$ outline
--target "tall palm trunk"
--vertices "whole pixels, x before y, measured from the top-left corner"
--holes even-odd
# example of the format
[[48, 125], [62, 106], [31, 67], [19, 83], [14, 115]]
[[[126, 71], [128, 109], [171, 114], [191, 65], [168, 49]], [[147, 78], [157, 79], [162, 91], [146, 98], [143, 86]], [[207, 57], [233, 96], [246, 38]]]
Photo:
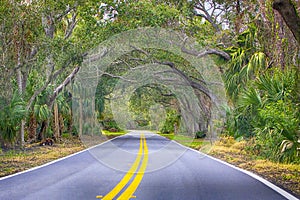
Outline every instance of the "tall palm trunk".
[[[19, 92], [20, 97], [21, 96], [23, 96], [23, 78], [21, 70], [19, 66], [21, 65], [20, 60], [20, 56], [18, 53], [18, 63], [17, 76], [17, 80]], [[22, 119], [21, 122], [19, 138], [19, 142], [21, 147], [23, 147], [25, 142], [24, 136], [25, 130], [25, 121], [26, 120]]]
[[57, 140], [60, 136], [60, 130], [59, 115], [58, 107], [57, 103], [54, 103], [54, 108], [53, 106], [54, 112], [54, 136]]

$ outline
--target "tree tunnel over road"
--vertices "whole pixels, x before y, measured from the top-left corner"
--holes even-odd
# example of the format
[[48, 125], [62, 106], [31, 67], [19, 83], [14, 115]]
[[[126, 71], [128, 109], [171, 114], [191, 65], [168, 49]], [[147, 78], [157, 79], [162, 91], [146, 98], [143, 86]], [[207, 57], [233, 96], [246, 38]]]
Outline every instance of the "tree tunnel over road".
[[[159, 28], [141, 28], [121, 33], [114, 36], [102, 43], [95, 49], [89, 52], [74, 82], [72, 93], [73, 97], [73, 107], [75, 123], [80, 134], [88, 134], [98, 126], [95, 101], [98, 97], [97, 90], [102, 87], [110, 87], [110, 91], [101, 97], [109, 99], [109, 109], [113, 118], [120, 127], [126, 129], [135, 119], [130, 109], [129, 103], [135, 91], [140, 90], [149, 86], [160, 86], [156, 88], [166, 88], [169, 94], [175, 97], [177, 104], [177, 110], [180, 111], [180, 121], [178, 125], [178, 133], [192, 135], [199, 131], [204, 132], [208, 132], [209, 137], [216, 137], [219, 127], [215, 124], [223, 121], [225, 113], [222, 108], [226, 103], [225, 93], [220, 72], [214, 61], [217, 58], [210, 56], [211, 50], [202, 47], [193, 40], [178, 32]], [[167, 106], [163, 105], [162, 113], [166, 111]], [[161, 89], [162, 97], [164, 89]], [[103, 79], [109, 80], [106, 83]], [[157, 117], [161, 114], [157, 112]]]

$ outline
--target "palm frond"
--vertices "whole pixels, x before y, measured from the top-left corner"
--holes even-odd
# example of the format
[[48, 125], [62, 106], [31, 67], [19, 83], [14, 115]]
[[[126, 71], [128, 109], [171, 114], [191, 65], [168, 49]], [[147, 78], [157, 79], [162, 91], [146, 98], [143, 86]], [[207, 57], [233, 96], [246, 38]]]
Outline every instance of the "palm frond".
[[262, 100], [260, 95], [258, 91], [252, 87], [250, 87], [250, 88], [244, 91], [239, 97], [238, 102], [238, 106], [242, 108], [258, 108], [262, 106]]

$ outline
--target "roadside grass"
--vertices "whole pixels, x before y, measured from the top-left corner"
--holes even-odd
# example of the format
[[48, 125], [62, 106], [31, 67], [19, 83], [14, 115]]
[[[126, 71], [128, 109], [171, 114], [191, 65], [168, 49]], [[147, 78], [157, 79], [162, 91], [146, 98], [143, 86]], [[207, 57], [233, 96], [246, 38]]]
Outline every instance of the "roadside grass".
[[158, 132], [158, 134], [171, 140], [174, 140], [179, 143], [185, 146], [195, 149], [199, 150], [199, 149], [203, 152], [207, 153], [211, 148], [211, 143], [209, 140], [205, 139], [196, 139], [190, 136], [184, 135], [172, 134], [174, 133], [168, 134], [162, 134]]
[[221, 137], [213, 143], [206, 139], [194, 139], [190, 137], [182, 135], [166, 134], [158, 134], [172, 140], [174, 140], [181, 144], [202, 152], [212, 156], [229, 163], [238, 167], [252, 172], [262, 177], [276, 185], [284, 189], [293, 194], [300, 199], [300, 165], [294, 164], [289, 164], [275, 163], [261, 158], [255, 154], [255, 152], [251, 146], [253, 144], [251, 140], [247, 141], [243, 140], [238, 142], [234, 138], [230, 137]]
[[210, 144], [211, 144], [209, 140], [205, 139], [195, 139], [191, 137], [180, 135], [176, 135], [174, 138], [175, 141], [181, 144], [191, 148], [199, 150], [200, 149], [204, 150], [205, 149], [209, 149]]
[[40, 146], [39, 143], [31, 144], [27, 144], [22, 150], [18, 149], [14, 150], [2, 151], [0, 148], [0, 177], [3, 177], [9, 175], [32, 168], [52, 161], [69, 155], [98, 144], [115, 137], [126, 134], [129, 131], [114, 132], [102, 131], [103, 135], [97, 136], [84, 135], [80, 138], [73, 138], [68, 135], [70, 134], [63, 135], [61, 141], [52, 145], [54, 146]]
[[168, 139], [173, 140], [174, 136], [174, 134], [163, 134], [159, 132], [156, 133], [159, 134], [159, 135], [167, 138]]
[[272, 162], [261, 158], [255, 154], [255, 153], [250, 147], [252, 143], [251, 141], [236, 141], [231, 137], [222, 137], [216, 142], [215, 142], [208, 154], [238, 167], [252, 172], [262, 177], [276, 185], [290, 192], [299, 198], [300, 196], [300, 165], [294, 164], [285, 164]]
[[124, 131], [115, 132], [111, 132], [107, 130], [102, 130], [102, 134], [110, 138], [111, 138], [123, 135], [129, 132], [130, 131], [122, 130]]
[[23, 150], [16, 150], [2, 151], [0, 154], [0, 177], [6, 176], [12, 174], [32, 168], [66, 156], [82, 150], [85, 148], [78, 140], [74, 140], [72, 141], [63, 141], [60, 143], [56, 143], [52, 146], [39, 146], [39, 143], [34, 144], [26, 145]]

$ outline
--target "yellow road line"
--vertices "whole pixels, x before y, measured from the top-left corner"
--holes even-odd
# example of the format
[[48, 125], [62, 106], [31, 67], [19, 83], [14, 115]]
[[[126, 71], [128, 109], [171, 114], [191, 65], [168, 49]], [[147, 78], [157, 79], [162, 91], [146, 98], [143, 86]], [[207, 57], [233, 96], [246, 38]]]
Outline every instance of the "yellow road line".
[[128, 187], [120, 196], [118, 199], [119, 200], [126, 200], [132, 198], [136, 197], [134, 196], [133, 195], [140, 183], [144, 175], [144, 173], [146, 169], [148, 162], [148, 149], [145, 137], [144, 138], [144, 155], [142, 163], [139, 170], [131, 184]]
[[143, 138], [141, 134], [140, 141], [140, 145], [138, 154], [135, 161], [129, 170], [120, 182], [105, 196], [104, 196], [102, 200], [112, 200], [125, 186], [130, 180], [137, 169], [141, 160], [141, 158], [143, 151]]

